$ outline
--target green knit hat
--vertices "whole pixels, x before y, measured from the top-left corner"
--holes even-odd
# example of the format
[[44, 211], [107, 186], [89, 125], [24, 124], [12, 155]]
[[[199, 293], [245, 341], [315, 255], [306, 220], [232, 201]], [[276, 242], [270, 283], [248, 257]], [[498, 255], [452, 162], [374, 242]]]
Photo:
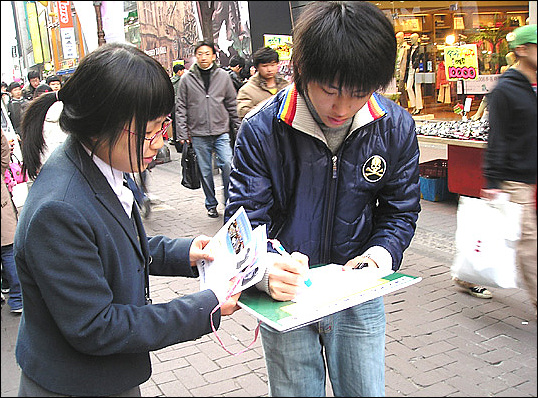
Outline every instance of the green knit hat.
[[536, 23], [531, 25], [526, 25], [518, 28], [508, 34], [507, 34], [506, 38], [511, 48], [514, 48], [520, 45], [527, 44], [537, 44], [537, 27]]

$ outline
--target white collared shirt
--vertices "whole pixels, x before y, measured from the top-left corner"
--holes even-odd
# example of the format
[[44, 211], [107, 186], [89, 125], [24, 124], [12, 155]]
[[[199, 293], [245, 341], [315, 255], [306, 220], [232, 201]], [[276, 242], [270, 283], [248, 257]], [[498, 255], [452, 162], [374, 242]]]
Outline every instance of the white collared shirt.
[[84, 146], [83, 146], [94, 162], [103, 174], [120, 201], [127, 215], [131, 218], [133, 203], [134, 205], [134, 196], [131, 190], [127, 187], [123, 185], [123, 172], [113, 168], [107, 163], [95, 155], [91, 157], [91, 152]]

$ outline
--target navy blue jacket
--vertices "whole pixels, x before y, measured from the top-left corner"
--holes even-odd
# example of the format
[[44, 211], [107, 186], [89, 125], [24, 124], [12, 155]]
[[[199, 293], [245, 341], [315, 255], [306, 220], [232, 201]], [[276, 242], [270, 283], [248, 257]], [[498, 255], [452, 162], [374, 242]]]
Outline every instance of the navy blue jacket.
[[418, 166], [419, 152], [413, 119], [404, 109], [380, 95], [374, 94], [369, 101], [355, 116], [350, 133], [336, 155], [332, 155], [324, 140], [323, 134], [309, 112], [304, 100], [298, 93], [294, 85], [290, 85], [243, 119], [236, 144], [229, 190], [230, 199], [226, 209], [226, 218], [230, 217], [240, 206], [244, 207], [254, 227], [261, 224], [267, 224], [269, 238], [277, 238], [289, 252], [298, 251], [308, 255], [311, 265], [333, 263], [343, 264], [374, 246], [381, 246], [389, 252], [392, 258], [392, 269], [397, 270], [401, 263], [403, 252], [410, 244], [420, 209], [419, 171]]
[[[44, 165], [31, 188], [20, 216], [14, 243], [15, 258], [23, 295], [23, 311], [16, 348], [16, 358], [23, 372], [42, 387], [59, 394], [100, 396], [117, 394], [145, 382], [152, 375], [149, 352], [180, 342], [194, 339], [211, 332], [210, 313], [219, 302], [213, 292], [206, 290], [161, 304], [145, 305], [145, 280], [144, 269], [152, 258], [149, 268], [152, 275], [197, 277], [196, 268], [190, 267], [189, 256], [191, 239], [170, 239], [160, 236], [147, 239], [137, 209], [133, 207], [133, 216], [140, 229], [139, 234], [106, 179], [81, 145], [70, 136]], [[213, 319], [217, 328], [220, 323], [220, 310]]]

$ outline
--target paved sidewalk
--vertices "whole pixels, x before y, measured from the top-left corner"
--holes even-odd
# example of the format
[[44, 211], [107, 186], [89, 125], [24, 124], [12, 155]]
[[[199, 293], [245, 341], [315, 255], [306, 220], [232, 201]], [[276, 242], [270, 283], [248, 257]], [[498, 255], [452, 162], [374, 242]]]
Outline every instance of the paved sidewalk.
[[[415, 238], [404, 256], [401, 272], [422, 277], [423, 281], [385, 297], [387, 320], [386, 359], [386, 396], [429, 396], [443, 397], [456, 396], [537, 396], [537, 327], [533, 309], [525, 291], [517, 289], [491, 289], [494, 297], [489, 300], [474, 298], [452, 283], [450, 275], [450, 267], [454, 254], [454, 235], [456, 228], [456, 201], [434, 202], [423, 201]], [[178, 344], [152, 353], [153, 373], [151, 379], [142, 385], [142, 395], [168, 397], [191, 396], [268, 396], [267, 377], [260, 340], [249, 350], [238, 356], [229, 355], [220, 346], [214, 335], [207, 335], [196, 341]], [[148, 234], [160, 233], [173, 237], [195, 236], [202, 233], [212, 236], [222, 225], [223, 206], [219, 205], [220, 218], [211, 220], [206, 214], [202, 190], [188, 190], [180, 185], [180, 155], [171, 147], [171, 162], [156, 166], [149, 175], [149, 187], [154, 203], [152, 213], [145, 222]], [[11, 314], [5, 304], [2, 308], [1, 339], [1, 396], [13, 396], [17, 393], [20, 371], [14, 359], [14, 348], [19, 319]], [[239, 311], [223, 320], [217, 335], [231, 351], [236, 352], [251, 344], [257, 322], [244, 311]], [[178, 296], [198, 291], [198, 279], [150, 277], [153, 302], [165, 302]], [[221, 185], [220, 174], [214, 178], [217, 186]], [[328, 385], [328, 397], [333, 395]], [[222, 198], [221, 189], [217, 196]]]

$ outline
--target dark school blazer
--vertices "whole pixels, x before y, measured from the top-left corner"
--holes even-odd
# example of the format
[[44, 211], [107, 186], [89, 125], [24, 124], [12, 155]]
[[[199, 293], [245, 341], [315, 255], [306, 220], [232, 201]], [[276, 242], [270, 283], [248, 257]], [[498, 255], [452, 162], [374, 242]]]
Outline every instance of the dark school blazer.
[[[99, 396], [117, 394], [145, 382], [151, 375], [150, 352], [176, 343], [195, 339], [211, 332], [210, 314], [219, 301], [211, 290], [206, 290], [160, 304], [146, 305], [144, 268], [150, 261], [149, 272], [154, 275], [197, 277], [197, 269], [190, 266], [188, 252], [193, 239], [170, 239], [160, 235], [147, 239], [137, 208], [132, 211], [140, 231], [140, 235], [104, 176], [77, 140], [70, 136], [63, 145], [51, 155], [31, 187], [19, 219], [14, 245], [15, 259], [23, 293], [23, 310], [16, 347], [16, 359], [23, 372], [42, 387], [59, 394]], [[215, 327], [220, 325], [220, 310], [213, 316]]]

